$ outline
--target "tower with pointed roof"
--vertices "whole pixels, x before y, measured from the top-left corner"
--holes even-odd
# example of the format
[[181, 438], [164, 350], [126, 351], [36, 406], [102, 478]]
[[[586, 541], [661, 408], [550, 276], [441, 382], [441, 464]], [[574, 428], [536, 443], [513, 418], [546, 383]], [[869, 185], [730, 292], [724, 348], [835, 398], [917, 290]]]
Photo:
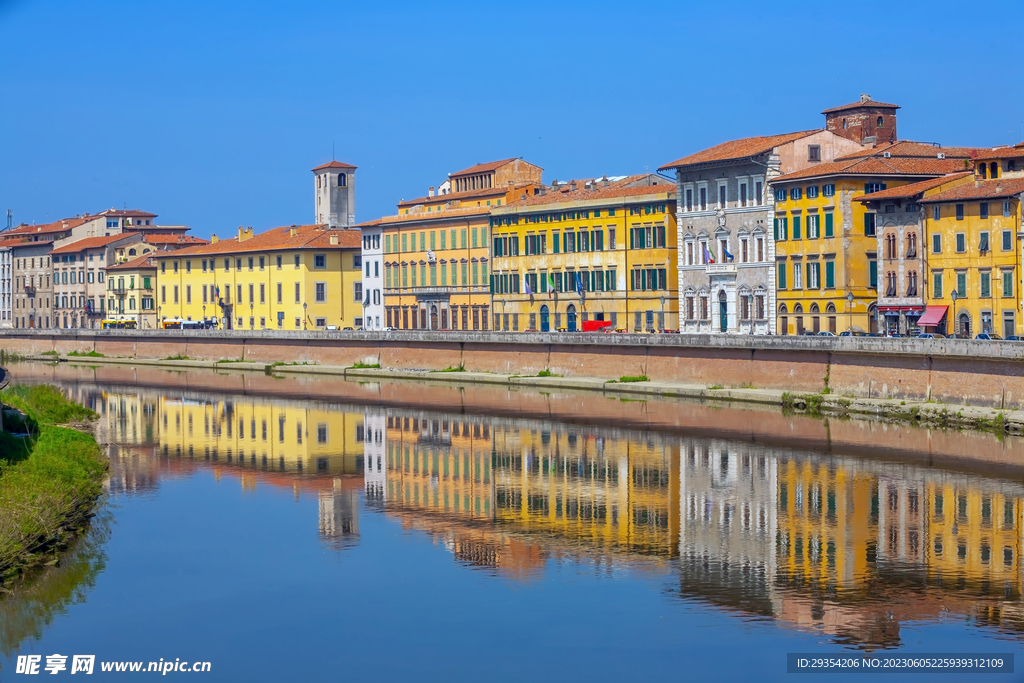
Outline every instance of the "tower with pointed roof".
[[324, 164], [313, 169], [315, 190], [315, 224], [326, 225], [332, 228], [352, 227], [355, 223], [355, 166], [341, 162], [332, 160], [331, 162]]

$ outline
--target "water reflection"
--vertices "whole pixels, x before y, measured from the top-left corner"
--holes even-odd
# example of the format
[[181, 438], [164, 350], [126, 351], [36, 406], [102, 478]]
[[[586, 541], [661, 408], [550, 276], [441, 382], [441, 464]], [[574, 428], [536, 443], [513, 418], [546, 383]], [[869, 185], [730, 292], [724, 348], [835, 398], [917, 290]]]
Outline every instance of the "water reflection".
[[317, 499], [320, 535], [331, 547], [348, 548], [360, 540], [360, 514], [383, 514], [410, 530], [430, 535], [461, 564], [517, 580], [539, 578], [549, 562], [567, 560], [673, 576], [674, 594], [684, 600], [817, 633], [851, 647], [892, 647], [901, 644], [901, 624], [920, 620], [965, 619], [1017, 640], [1023, 631], [1021, 542], [1023, 485], [1016, 479], [938, 469], [895, 459], [854, 457], [711, 438], [659, 434], [645, 431], [391, 408], [354, 407], [323, 402], [69, 383], [66, 390], [99, 412], [111, 456], [110, 493], [115, 496], [149, 492], [164, 478], [206, 468], [248, 490], [268, 485]]

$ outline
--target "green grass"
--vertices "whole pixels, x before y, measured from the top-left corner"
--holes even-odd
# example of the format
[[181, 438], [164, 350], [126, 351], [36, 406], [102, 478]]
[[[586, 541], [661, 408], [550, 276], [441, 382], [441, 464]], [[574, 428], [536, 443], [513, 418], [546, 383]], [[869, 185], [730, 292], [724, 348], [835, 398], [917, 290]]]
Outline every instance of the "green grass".
[[70, 357], [105, 357], [105, 355], [94, 350], [91, 350], [87, 352], [72, 351], [67, 354]]
[[443, 373], [450, 372], [465, 372], [465, 369], [463, 363], [458, 366], [450, 366], [444, 369], [431, 371], [432, 372], [439, 372]]
[[55, 356], [55, 357], [59, 355], [57, 351], [53, 350], [43, 352], [39, 355], [46, 355]]
[[638, 376], [624, 376], [620, 377], [617, 381], [621, 383], [640, 382], [645, 382], [649, 381], [648, 376], [644, 375]]
[[380, 363], [373, 364], [369, 364], [360, 362], [356, 362], [348, 369], [380, 369]]
[[540, 377], [562, 377], [562, 375], [554, 373], [549, 369], [546, 369], [539, 372], [537, 376]]
[[723, 385], [717, 384], [707, 385], [707, 390], [719, 390], [724, 389]]
[[[215, 362], [219, 364], [224, 363], [235, 363], [248, 362], [243, 359], [220, 359]], [[171, 360], [189, 360], [189, 357], [181, 357], [179, 358], [174, 358]]]
[[[180, 354], [176, 354], [178, 355], [168, 356], [160, 360], [168, 360], [172, 361], [181, 360], [192, 360], [188, 356]], [[224, 360], [219, 362], [225, 362]]]
[[65, 548], [88, 522], [94, 503], [101, 493], [106, 461], [92, 435], [65, 425], [79, 423], [97, 417], [94, 412], [65, 398], [55, 387], [43, 385], [14, 385], [0, 394], [0, 401], [24, 413], [24, 423], [30, 428], [30, 437], [17, 438], [5, 433], [0, 438], [0, 583], [21, 573], [24, 569]]

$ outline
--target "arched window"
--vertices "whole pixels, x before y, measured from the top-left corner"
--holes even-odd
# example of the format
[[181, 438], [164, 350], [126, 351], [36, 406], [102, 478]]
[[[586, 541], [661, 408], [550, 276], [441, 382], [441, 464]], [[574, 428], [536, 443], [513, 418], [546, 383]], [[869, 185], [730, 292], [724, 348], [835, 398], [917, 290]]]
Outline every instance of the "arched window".
[[847, 128], [847, 120], [844, 118], [842, 121], [842, 127], [845, 131]]
[[802, 304], [798, 303], [794, 306], [793, 312], [796, 313], [803, 313], [803, 309]]
[[917, 292], [918, 276], [916, 271], [909, 271], [907, 278], [907, 296], [916, 296]]
[[907, 258], [916, 258], [917, 241], [917, 237], [916, 232], [909, 232], [907, 235]]
[[338, 186], [341, 187], [345, 187], [347, 183], [347, 181], [346, 174], [339, 174], [338, 179]]
[[877, 119], [876, 123], [876, 127], [880, 128], [884, 127], [884, 120], [882, 116], [878, 116]]
[[985, 179], [987, 178], [987, 166], [985, 163], [981, 163], [978, 168], [978, 172], [980, 176], [980, 178]]
[[835, 304], [830, 302], [827, 306], [826, 308], [826, 312], [832, 314], [836, 313], [836, 309]]
[[999, 168], [997, 162], [992, 162], [990, 165], [990, 177], [993, 179], [997, 179], [999, 176]]
[[817, 303], [812, 303], [811, 307], [810, 308], [810, 312], [815, 314], [820, 312], [819, 307]]
[[783, 303], [779, 305], [779, 313], [782, 314], [786, 314], [788, 311], [787, 304]]
[[133, 248], [129, 250], [128, 255], [131, 256], [135, 256], [137, 252], [136, 253], [136, 249]]

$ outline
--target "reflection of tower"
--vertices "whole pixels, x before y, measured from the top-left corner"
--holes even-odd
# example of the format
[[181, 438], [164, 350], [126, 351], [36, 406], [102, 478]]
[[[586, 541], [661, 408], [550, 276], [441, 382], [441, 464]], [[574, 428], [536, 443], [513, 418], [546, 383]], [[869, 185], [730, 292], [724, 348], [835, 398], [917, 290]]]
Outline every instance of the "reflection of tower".
[[353, 490], [343, 490], [341, 486], [341, 479], [335, 479], [334, 489], [330, 491], [322, 491], [319, 495], [319, 512], [320, 534], [331, 544], [342, 548], [354, 545], [359, 541], [358, 507], [358, 493]]
[[372, 414], [366, 413], [364, 417], [365, 434], [364, 443], [364, 471], [365, 497], [367, 502], [384, 503], [385, 495], [387, 476], [387, 469], [385, 461], [385, 453], [386, 417], [382, 414]]

